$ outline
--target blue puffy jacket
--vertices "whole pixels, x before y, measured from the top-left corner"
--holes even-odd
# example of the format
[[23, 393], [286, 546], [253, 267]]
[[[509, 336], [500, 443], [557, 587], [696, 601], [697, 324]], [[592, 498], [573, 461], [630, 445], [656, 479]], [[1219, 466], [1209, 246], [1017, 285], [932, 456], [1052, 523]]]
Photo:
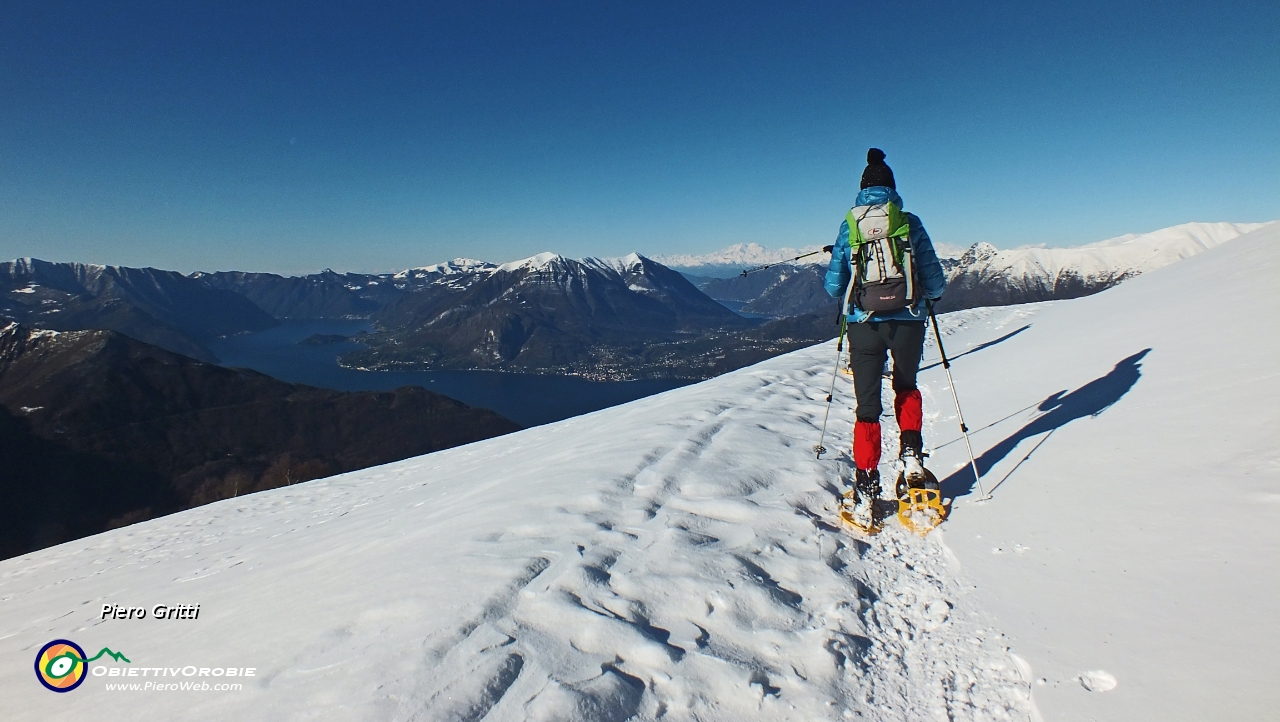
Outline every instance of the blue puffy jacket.
[[[910, 213], [904, 213], [909, 223], [909, 241], [912, 251], [922, 298], [936, 302], [943, 294], [946, 284], [946, 277], [929, 237], [918, 217]], [[825, 279], [825, 289], [831, 296], [842, 299], [852, 275], [852, 261], [847, 220], [842, 222]], [[896, 320], [925, 322], [929, 316], [922, 302], [910, 308], [871, 314], [857, 307], [848, 309], [848, 322], [855, 322]], [[869, 205], [890, 202], [902, 209], [902, 200], [894, 189], [882, 186], [874, 186], [861, 190], [855, 201], [855, 206]]]

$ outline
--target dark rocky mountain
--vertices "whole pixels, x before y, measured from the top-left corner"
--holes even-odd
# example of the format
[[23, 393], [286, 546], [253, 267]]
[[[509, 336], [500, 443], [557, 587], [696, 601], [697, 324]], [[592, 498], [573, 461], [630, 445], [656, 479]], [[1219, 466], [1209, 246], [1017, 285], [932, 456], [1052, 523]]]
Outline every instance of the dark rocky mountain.
[[345, 365], [371, 369], [435, 368], [482, 369], [580, 374], [600, 378], [631, 378], [635, 375], [615, 375], [644, 356], [646, 348], [656, 343], [670, 343], [714, 331], [746, 328], [750, 323], [704, 295], [678, 273], [636, 254], [617, 260], [586, 259], [577, 261], [549, 253], [499, 266], [488, 264], [458, 266], [423, 281], [414, 291], [396, 299], [376, 314], [379, 331], [363, 339], [370, 347], [344, 356]]
[[366, 318], [381, 308], [390, 298], [377, 287], [388, 282], [386, 276], [358, 274], [340, 274], [327, 270], [321, 273], [298, 277], [285, 277], [274, 274], [237, 272], [194, 273], [189, 277], [210, 287], [240, 294], [276, 319], [361, 318]]
[[701, 286], [704, 293], [717, 300], [740, 305], [738, 311], [749, 314], [777, 318], [830, 311], [834, 314], [838, 302], [827, 294], [823, 286], [826, 267], [817, 265], [780, 264], [748, 275], [710, 281]]
[[131, 337], [190, 357], [212, 362], [217, 360], [203, 344], [212, 338], [240, 332], [261, 330], [277, 324], [275, 319], [240, 294], [212, 287], [173, 271], [71, 263], [54, 263], [28, 258], [0, 264], [0, 317], [55, 330], [103, 329], [117, 331]]
[[0, 499], [0, 558], [203, 503], [393, 461], [513, 431], [519, 427], [504, 418], [413, 386], [386, 392], [344, 393], [284, 383], [252, 371], [217, 367], [108, 331], [40, 331], [14, 323], [0, 330]]
[[328, 269], [322, 272], [303, 276], [288, 277], [267, 273], [250, 273], [234, 271], [193, 273], [190, 277], [211, 287], [234, 292], [243, 296], [277, 319], [309, 319], [374, 318], [384, 307], [410, 293], [469, 279], [477, 273], [487, 273], [498, 267], [494, 264], [468, 259], [456, 259], [449, 262], [405, 270], [394, 274], [338, 273]]

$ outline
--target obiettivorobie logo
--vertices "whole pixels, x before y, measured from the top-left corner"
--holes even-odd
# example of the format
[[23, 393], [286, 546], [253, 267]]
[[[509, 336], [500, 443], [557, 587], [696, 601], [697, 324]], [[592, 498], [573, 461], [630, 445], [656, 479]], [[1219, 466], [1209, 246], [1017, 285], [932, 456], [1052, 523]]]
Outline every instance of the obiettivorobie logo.
[[[211, 691], [215, 692], [243, 690], [245, 685], [238, 680], [222, 680], [216, 678], [237, 678], [256, 677], [257, 667], [204, 667], [191, 665], [168, 667], [151, 667], [135, 665], [125, 655], [105, 647], [92, 657], [87, 657], [80, 646], [69, 640], [59, 639], [48, 642], [37, 653], [34, 666], [37, 678], [44, 687], [55, 692], [68, 692], [80, 686], [87, 676], [110, 678], [104, 685], [105, 691], [132, 692], [161, 691]], [[90, 664], [104, 656], [131, 666], [104, 665], [95, 667], [90, 672]], [[135, 681], [136, 677], [148, 678]]]
[[86, 658], [83, 649], [72, 641], [59, 639], [51, 641], [42, 647], [35, 658], [35, 670], [37, 677], [43, 686], [52, 691], [61, 693], [71, 691], [79, 686], [88, 674], [89, 664], [105, 655], [109, 655], [116, 661], [131, 662], [124, 655], [104, 647], [94, 657]]

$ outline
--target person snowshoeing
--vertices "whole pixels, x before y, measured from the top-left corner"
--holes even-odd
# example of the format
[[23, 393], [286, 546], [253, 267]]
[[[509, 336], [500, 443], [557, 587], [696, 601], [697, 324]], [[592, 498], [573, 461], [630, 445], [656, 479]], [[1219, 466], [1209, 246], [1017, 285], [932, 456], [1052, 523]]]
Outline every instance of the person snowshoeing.
[[902, 478], [908, 487], [922, 487], [933, 478], [924, 469], [921, 396], [916, 384], [929, 315], [928, 306], [942, 297], [947, 279], [929, 237], [917, 215], [904, 212], [893, 174], [881, 149], [870, 148], [855, 203], [842, 222], [825, 278], [825, 289], [831, 296], [842, 299], [857, 403], [852, 453], [856, 467], [855, 494], [873, 505], [880, 494], [881, 429], [879, 420], [882, 413], [881, 382], [887, 352], [893, 359], [892, 385], [895, 393], [894, 408], [900, 432], [899, 441]]

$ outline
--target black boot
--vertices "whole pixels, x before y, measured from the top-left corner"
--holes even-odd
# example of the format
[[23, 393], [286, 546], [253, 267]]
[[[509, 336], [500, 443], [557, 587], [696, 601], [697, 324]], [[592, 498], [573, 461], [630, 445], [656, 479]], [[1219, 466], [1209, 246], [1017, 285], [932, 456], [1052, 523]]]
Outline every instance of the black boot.
[[[923, 452], [922, 438], [919, 431], [901, 431], [900, 436], [900, 467], [902, 480], [908, 487], [918, 487], [923, 486], [928, 476], [923, 464], [925, 456]], [[901, 497], [901, 488], [898, 493]]]
[[920, 431], [906, 430], [900, 432], [900, 457], [910, 453], [916, 457], [922, 459], [924, 459], [922, 435]]
[[879, 470], [873, 470], [868, 471], [860, 469], [856, 470], [855, 486], [856, 492], [860, 500], [865, 499], [872, 502], [879, 499], [881, 491]]

